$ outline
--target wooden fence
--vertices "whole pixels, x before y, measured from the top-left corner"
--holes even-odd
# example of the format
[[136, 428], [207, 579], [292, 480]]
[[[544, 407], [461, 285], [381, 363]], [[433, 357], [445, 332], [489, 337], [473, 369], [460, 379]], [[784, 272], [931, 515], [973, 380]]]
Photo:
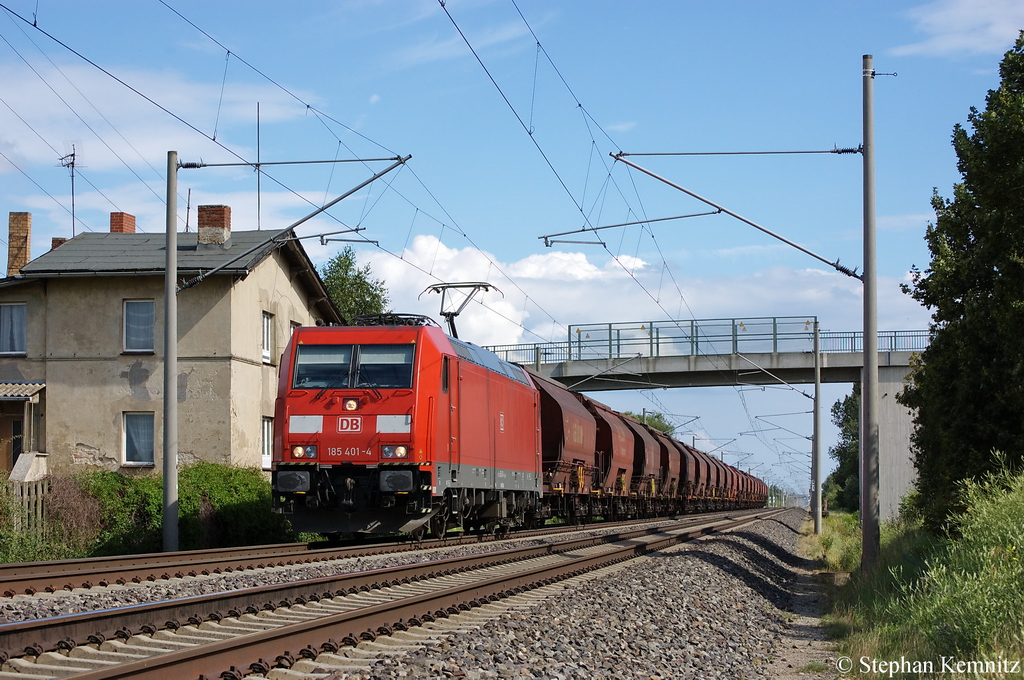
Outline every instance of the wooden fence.
[[38, 532], [42, 529], [43, 523], [44, 504], [49, 490], [49, 479], [44, 479], [33, 482], [25, 482], [9, 481], [8, 485], [16, 507], [21, 512], [16, 512], [14, 519], [16, 531]]

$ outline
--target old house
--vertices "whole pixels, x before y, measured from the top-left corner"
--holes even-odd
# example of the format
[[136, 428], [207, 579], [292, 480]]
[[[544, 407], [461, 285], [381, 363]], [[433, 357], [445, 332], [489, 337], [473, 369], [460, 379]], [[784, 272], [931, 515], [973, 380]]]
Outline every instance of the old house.
[[[145, 472], [162, 467], [163, 358], [165, 239], [163, 231], [137, 234], [133, 215], [112, 212], [109, 233], [83, 233], [71, 239], [54, 239], [52, 250], [30, 262], [31, 217], [30, 213], [10, 213], [8, 273], [0, 282], [0, 468], [58, 472], [89, 465], [124, 472]], [[228, 206], [199, 206], [199, 233], [178, 233], [179, 282], [245, 254], [224, 269], [178, 294], [178, 443], [180, 463], [196, 460], [268, 467], [279, 356], [293, 327], [341, 321], [299, 240], [272, 241], [269, 231], [232, 231]]]

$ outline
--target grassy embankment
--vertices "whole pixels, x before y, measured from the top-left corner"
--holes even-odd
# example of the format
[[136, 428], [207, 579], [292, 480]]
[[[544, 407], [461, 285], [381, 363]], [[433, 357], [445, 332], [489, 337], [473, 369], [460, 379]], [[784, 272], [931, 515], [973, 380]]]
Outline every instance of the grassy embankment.
[[[32, 531], [18, 530], [27, 524], [18, 514], [22, 511], [9, 492], [6, 474], [0, 472], [0, 562], [19, 562], [160, 551], [162, 542], [162, 480], [161, 476], [130, 477], [107, 471], [92, 471], [65, 477], [51, 477], [43, 524]], [[282, 516], [271, 513], [271, 487], [260, 470], [206, 463], [184, 466], [179, 472], [179, 543], [182, 550], [273, 543], [294, 540], [289, 526]]]
[[879, 564], [867, 574], [859, 573], [861, 538], [856, 515], [834, 512], [826, 519], [822, 536], [810, 541], [809, 556], [821, 558], [829, 571], [852, 571], [849, 582], [835, 590], [832, 613], [826, 618], [832, 633], [839, 641], [839, 653], [858, 661], [861, 657], [884, 660], [933, 661], [938, 672], [942, 657], [971, 661], [1008, 659], [1024, 661], [1024, 544], [1024, 474], [1001, 473], [979, 483], [966, 484], [962, 490], [968, 510], [951, 523], [950, 538], [939, 538], [927, 533], [915, 519], [906, 517], [882, 527]]

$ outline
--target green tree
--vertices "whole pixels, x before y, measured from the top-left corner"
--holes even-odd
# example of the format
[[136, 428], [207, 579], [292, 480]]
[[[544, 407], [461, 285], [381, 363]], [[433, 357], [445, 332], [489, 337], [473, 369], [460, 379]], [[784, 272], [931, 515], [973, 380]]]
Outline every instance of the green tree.
[[674, 433], [676, 426], [668, 422], [663, 414], [655, 412], [645, 412], [645, 414], [639, 414], [624, 410], [623, 414], [645, 424], [670, 436]]
[[357, 264], [355, 254], [351, 246], [346, 246], [344, 251], [330, 259], [320, 270], [320, 274], [329, 295], [347, 322], [360, 315], [385, 313], [389, 301], [387, 290], [382, 280], [374, 278], [369, 265], [359, 268]]
[[836, 401], [831, 408], [832, 423], [839, 428], [839, 438], [835, 446], [831, 447], [828, 452], [829, 456], [838, 462], [837, 468], [828, 476], [823, 485], [823, 491], [829, 503], [830, 508], [854, 512], [859, 510], [859, 414], [860, 384], [855, 384], [851, 393], [842, 399]]
[[963, 478], [979, 479], [997, 467], [995, 451], [1005, 451], [1011, 464], [1019, 464], [1024, 450], [1024, 343], [1020, 342], [1024, 322], [1024, 30], [1000, 63], [1000, 86], [988, 92], [985, 112], [972, 108], [968, 117], [971, 132], [956, 124], [952, 141], [963, 181], [954, 186], [953, 199], [931, 198], [937, 219], [925, 232], [932, 260], [926, 271], [912, 270], [912, 285], [904, 289], [932, 311], [931, 343], [913, 367], [910, 384], [900, 396], [900, 402], [916, 410], [912, 444], [917, 473], [918, 507], [929, 527], [940, 530], [956, 507], [956, 483]]

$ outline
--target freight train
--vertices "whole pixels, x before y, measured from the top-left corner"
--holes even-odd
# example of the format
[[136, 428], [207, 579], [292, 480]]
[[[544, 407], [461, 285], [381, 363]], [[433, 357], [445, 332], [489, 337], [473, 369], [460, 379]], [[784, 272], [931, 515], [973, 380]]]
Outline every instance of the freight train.
[[281, 357], [278, 395], [275, 406], [272, 479], [275, 511], [286, 515], [296, 530], [326, 534], [381, 533], [442, 534], [453, 527], [500, 532], [511, 528], [536, 526], [553, 517], [574, 523], [764, 506], [768, 490], [762, 481], [638, 421], [481, 348], [448, 335], [426, 316], [389, 314], [359, 319], [352, 327], [297, 327]]

